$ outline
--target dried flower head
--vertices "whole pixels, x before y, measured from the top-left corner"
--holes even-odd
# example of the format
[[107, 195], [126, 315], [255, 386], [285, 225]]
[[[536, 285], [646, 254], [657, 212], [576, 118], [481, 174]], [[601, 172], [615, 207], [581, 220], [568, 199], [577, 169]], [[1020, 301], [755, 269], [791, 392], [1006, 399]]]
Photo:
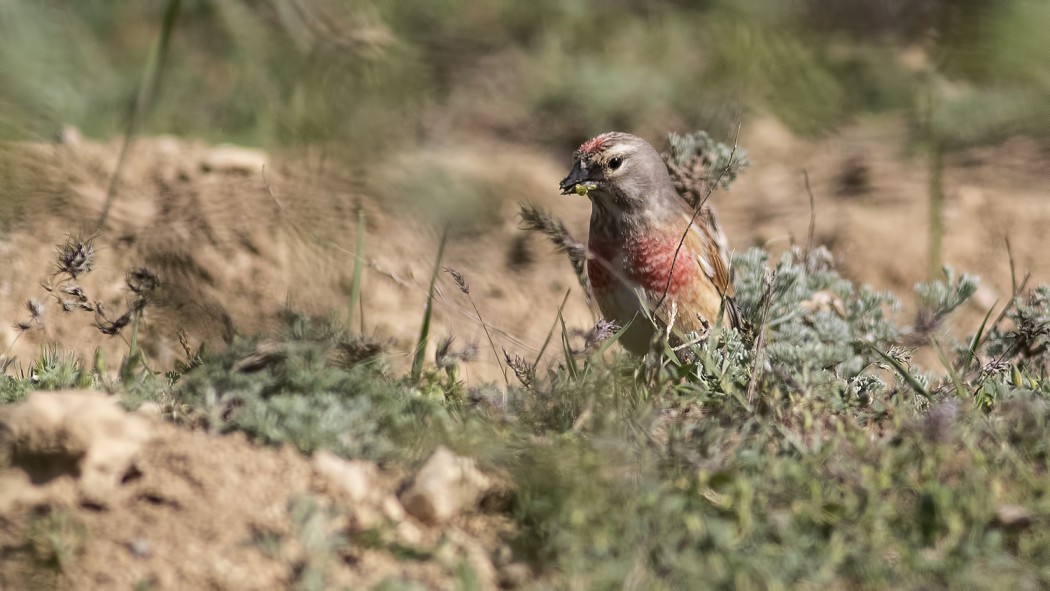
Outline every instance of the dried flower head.
[[34, 298], [30, 298], [26, 303], [27, 310], [28, 310], [33, 321], [40, 323], [42, 319], [45, 310], [44, 303]]
[[[118, 318], [111, 320], [106, 316], [105, 310], [101, 302], [95, 302], [93, 309], [96, 315], [96, 321], [93, 325], [103, 334], [111, 336], [119, 334], [123, 328], [130, 324], [135, 317], [142, 312], [151, 299], [153, 293], [160, 284], [160, 279], [153, 273], [142, 266], [129, 271], [126, 277], [126, 284], [128, 288], [135, 296], [128, 306], [127, 310]], [[83, 305], [82, 309], [89, 310], [89, 305]]]
[[435, 352], [435, 363], [440, 368], [448, 367], [455, 364], [451, 354], [451, 348], [455, 337], [450, 334], [438, 341]]
[[594, 347], [610, 338], [620, 329], [620, 325], [615, 322], [610, 320], [603, 319], [598, 321], [594, 327], [585, 333], [585, 347], [589, 349]]
[[570, 234], [561, 220], [548, 213], [530, 206], [522, 206], [520, 212], [522, 230], [539, 232], [547, 236], [554, 244], [559, 251], [566, 253], [580, 284], [589, 295], [591, 291], [590, 284], [585, 268], [587, 256], [587, 250], [585, 245]]
[[478, 347], [475, 343], [470, 343], [464, 346], [464, 348], [458, 351], [454, 350], [452, 346], [455, 338], [451, 335], [448, 335], [439, 341], [435, 353], [435, 362], [438, 367], [443, 369], [448, 370], [456, 366], [462, 362], [466, 363], [477, 359]]
[[470, 291], [469, 285], [467, 284], [463, 275], [456, 270], [450, 267], [445, 267], [444, 270], [451, 275], [461, 292], [469, 295]]
[[130, 291], [141, 297], [148, 297], [160, 284], [159, 278], [152, 272], [144, 267], [138, 267], [128, 272], [126, 279], [126, 283]]
[[97, 317], [94, 326], [103, 334], [109, 336], [114, 336], [120, 333], [131, 321], [133, 317], [134, 311], [130, 310], [114, 320], [109, 320], [96, 310]]
[[59, 274], [67, 274], [73, 279], [92, 270], [94, 263], [95, 250], [91, 239], [82, 239], [78, 237], [69, 237], [65, 243], [57, 247], [57, 270]]
[[512, 357], [506, 349], [503, 349], [504, 356], [507, 366], [511, 368], [519, 382], [526, 388], [530, 388], [535, 381], [535, 374], [534, 367], [529, 364], [524, 358], [516, 354]]
[[78, 285], [72, 285], [61, 288], [63, 292], [74, 297], [81, 302], [87, 302], [88, 298], [82, 288]]

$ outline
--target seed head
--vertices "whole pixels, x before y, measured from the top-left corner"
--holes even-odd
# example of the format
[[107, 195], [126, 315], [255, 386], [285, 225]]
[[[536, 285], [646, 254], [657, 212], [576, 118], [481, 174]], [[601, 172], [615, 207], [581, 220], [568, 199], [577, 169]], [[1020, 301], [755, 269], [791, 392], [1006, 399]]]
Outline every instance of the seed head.
[[126, 278], [126, 283], [129, 289], [138, 296], [144, 298], [148, 297], [160, 284], [159, 278], [144, 266], [130, 270]]
[[461, 273], [454, 269], [450, 267], [445, 267], [445, 271], [449, 273], [453, 278], [461, 292], [469, 295], [470, 291], [469, 286], [466, 282], [464, 277]]
[[60, 274], [67, 274], [74, 279], [81, 275], [91, 271], [93, 267], [95, 251], [91, 239], [85, 240], [79, 238], [69, 237], [65, 243], [57, 247], [57, 269]]

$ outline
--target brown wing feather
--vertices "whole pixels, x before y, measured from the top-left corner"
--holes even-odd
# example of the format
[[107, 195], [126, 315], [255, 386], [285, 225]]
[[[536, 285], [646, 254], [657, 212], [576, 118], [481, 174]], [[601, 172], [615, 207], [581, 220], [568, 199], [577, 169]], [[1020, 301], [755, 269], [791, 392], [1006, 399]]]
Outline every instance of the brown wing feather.
[[[709, 322], [713, 321], [721, 312], [725, 322], [737, 329], [741, 326], [739, 312], [733, 299], [735, 292], [731, 277], [727, 240], [712, 209], [705, 206], [693, 221], [684, 246], [701, 270], [706, 281], [702, 281], [691, 289], [690, 299], [694, 305]], [[691, 210], [683, 214], [687, 221], [693, 218]]]
[[[718, 223], [713, 210], [705, 206], [695, 218], [690, 228], [690, 236], [693, 247], [691, 250], [696, 258], [697, 263], [718, 290], [720, 295], [731, 296], [735, 293], [731, 278], [729, 267], [729, 257], [727, 241]], [[687, 220], [692, 219], [692, 212], [684, 214]]]

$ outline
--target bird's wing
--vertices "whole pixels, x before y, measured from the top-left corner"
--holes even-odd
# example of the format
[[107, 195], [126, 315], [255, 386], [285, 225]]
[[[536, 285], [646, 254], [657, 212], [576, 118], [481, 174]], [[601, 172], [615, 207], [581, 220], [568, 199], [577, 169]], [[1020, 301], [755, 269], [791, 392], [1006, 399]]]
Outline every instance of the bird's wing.
[[[732, 327], [740, 327], [739, 314], [732, 297], [734, 293], [731, 278], [726, 240], [709, 209], [705, 208], [694, 217], [692, 211], [685, 207], [682, 212], [683, 230], [686, 223], [693, 222], [684, 233], [681, 248], [676, 249], [677, 265], [697, 264], [702, 278], [690, 282], [676, 293], [674, 300], [678, 308], [674, 322], [676, 332], [704, 332], [706, 326], [714, 325], [720, 317]], [[654, 294], [653, 301], [661, 302], [656, 311], [657, 320], [666, 325], [670, 319], [670, 303], [666, 302], [661, 294]]]
[[726, 237], [717, 221], [714, 211], [709, 206], [704, 206], [694, 219], [692, 212], [683, 213], [687, 220], [693, 219], [686, 240], [689, 247], [688, 252], [694, 253], [697, 263], [718, 291], [721, 297], [732, 297], [735, 292], [731, 278], [728, 245]]
[[704, 206], [697, 217], [702, 218], [703, 224], [694, 223], [691, 231], [709, 236], [710, 240], [706, 243], [712, 246], [706, 250], [700, 252], [710, 258], [714, 273], [707, 275], [711, 278], [722, 299], [721, 305], [731, 327], [747, 332], [750, 330], [735, 300], [735, 288], [732, 281], [732, 275], [731, 260], [727, 237], [718, 222], [714, 209], [709, 206]]

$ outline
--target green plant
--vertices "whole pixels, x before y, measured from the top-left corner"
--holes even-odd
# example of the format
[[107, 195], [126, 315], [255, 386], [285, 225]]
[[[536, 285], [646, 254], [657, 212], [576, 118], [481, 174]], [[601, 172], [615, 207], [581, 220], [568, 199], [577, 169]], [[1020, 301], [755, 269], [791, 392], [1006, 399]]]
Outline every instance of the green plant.
[[[347, 320], [346, 324], [349, 331], [352, 329], [353, 322], [353, 317], [360, 301], [360, 296], [363, 278], [365, 235], [365, 219], [363, 211], [358, 211], [358, 217], [356, 250], [354, 254], [354, 264], [348, 304]], [[363, 302], [360, 314], [360, 333], [364, 333], [365, 320], [364, 315]]]
[[42, 564], [61, 571], [69, 567], [77, 557], [86, 550], [87, 536], [86, 528], [69, 513], [60, 509], [48, 509], [32, 519], [28, 533], [30, 546], [36, 559]]
[[428, 290], [427, 301], [418, 338], [415, 347], [411, 372], [412, 379], [416, 380], [420, 378], [428, 342], [435, 286], [441, 267], [441, 262], [448, 237], [447, 227], [440, 240]]

